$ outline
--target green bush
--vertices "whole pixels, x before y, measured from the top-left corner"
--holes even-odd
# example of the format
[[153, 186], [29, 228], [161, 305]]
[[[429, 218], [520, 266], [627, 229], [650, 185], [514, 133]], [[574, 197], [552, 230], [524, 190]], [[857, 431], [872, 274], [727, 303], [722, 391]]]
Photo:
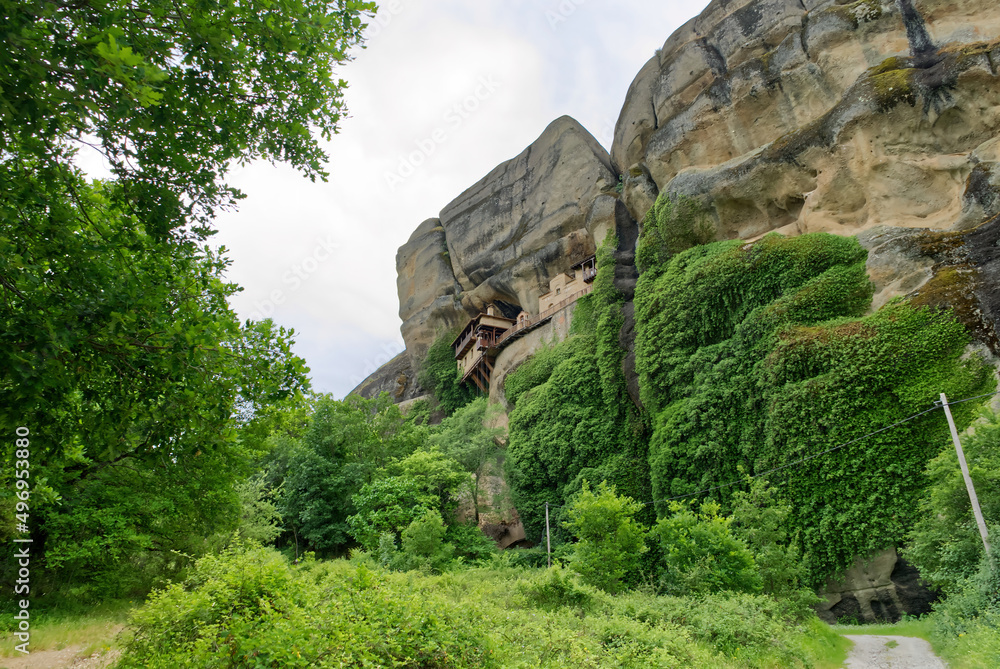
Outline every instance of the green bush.
[[382, 534], [389, 532], [399, 536], [406, 527], [430, 510], [436, 511], [440, 517], [452, 517], [457, 504], [456, 493], [469, 477], [461, 471], [457, 462], [438, 451], [421, 449], [379, 471], [384, 477], [365, 485], [352, 499], [356, 512], [347, 520], [352, 536], [368, 551], [376, 551]]
[[412, 667], [442, 669], [457, 667], [535, 668], [626, 667], [707, 667], [733, 669], [818, 666], [819, 658], [806, 642], [831, 636], [811, 613], [802, 619], [771, 597], [748, 595], [711, 595], [695, 598], [662, 597], [635, 592], [612, 596], [577, 581], [578, 577], [567, 569], [528, 570], [506, 566], [497, 558], [492, 568], [473, 568], [434, 575], [413, 571], [401, 573], [379, 569], [369, 556], [321, 562], [309, 558], [294, 568], [272, 550], [246, 546], [197, 562], [190, 580], [155, 593], [133, 616], [134, 634], [119, 662], [120, 667]]
[[431, 509], [414, 519], [402, 533], [402, 553], [406, 557], [409, 568], [430, 571], [441, 571], [446, 563], [450, 561], [454, 553], [454, 546], [443, 541], [447, 530], [439, 511]]
[[519, 583], [520, 592], [524, 595], [536, 606], [546, 610], [550, 610], [561, 607], [569, 607], [584, 610], [588, 609], [594, 600], [594, 592], [589, 588], [579, 583], [575, 574], [559, 565], [555, 565], [536, 575], [533, 579]]
[[449, 525], [445, 540], [455, 547], [455, 557], [467, 564], [481, 564], [487, 562], [497, 555], [498, 551], [496, 543], [489, 537], [474, 523], [466, 522]]
[[577, 538], [570, 560], [570, 568], [581, 575], [587, 583], [611, 593], [617, 592], [638, 580], [641, 555], [646, 552], [644, 528], [636, 522], [634, 517], [644, 506], [630, 498], [617, 495], [614, 487], [603, 482], [593, 492], [585, 481], [582, 490], [576, 495], [568, 510], [568, 520], [564, 525]]
[[762, 590], [762, 580], [751, 552], [742, 541], [734, 537], [730, 529], [730, 520], [719, 515], [719, 504], [705, 501], [697, 513], [692, 510], [690, 505], [673, 502], [669, 507], [673, 515], [659, 520], [652, 532], [659, 542], [663, 553], [664, 566], [660, 579], [660, 585], [666, 593], [676, 595], [700, 594], [727, 591], [757, 593]]
[[733, 495], [733, 511], [730, 517], [730, 529], [734, 536], [744, 542], [751, 552], [761, 577], [763, 593], [772, 595], [791, 602], [798, 602], [802, 610], [819, 602], [819, 598], [806, 585], [808, 575], [797, 540], [788, 532], [788, 522], [792, 515], [791, 504], [780, 498], [776, 489], [759, 478], [751, 482], [748, 491], [739, 491]]
[[481, 635], [482, 624], [476, 614], [443, 600], [431, 598], [388, 580], [382, 573], [343, 562], [312, 564], [293, 570], [277, 553], [261, 548], [249, 548], [245, 552], [233, 551], [199, 561], [191, 579], [184, 585], [175, 585], [158, 592], [131, 618], [135, 632], [119, 662], [119, 667], [360, 667], [364, 666], [493, 667], [491, 638]]

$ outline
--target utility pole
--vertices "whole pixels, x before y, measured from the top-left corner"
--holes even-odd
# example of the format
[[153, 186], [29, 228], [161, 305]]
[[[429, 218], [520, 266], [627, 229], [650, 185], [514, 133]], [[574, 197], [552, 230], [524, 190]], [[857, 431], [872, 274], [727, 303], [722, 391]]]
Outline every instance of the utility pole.
[[549, 514], [549, 504], [550, 503], [546, 502], [546, 531], [547, 547], [548, 567], [551, 567], [551, 539], [550, 535]]
[[951, 434], [956, 450], [959, 462], [978, 527], [987, 555], [990, 555], [990, 545], [988, 539], [988, 531], [984, 521], [979, 503], [960, 441], [956, 426], [945, 393], [941, 393], [940, 397], [948, 422]]

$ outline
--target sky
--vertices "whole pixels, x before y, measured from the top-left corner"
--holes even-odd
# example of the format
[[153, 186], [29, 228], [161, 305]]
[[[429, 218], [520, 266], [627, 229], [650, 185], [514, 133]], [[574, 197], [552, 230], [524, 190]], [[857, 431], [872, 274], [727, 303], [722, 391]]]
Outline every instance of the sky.
[[242, 319], [272, 317], [278, 325], [295, 329], [295, 353], [306, 360], [315, 390], [341, 398], [384, 363], [403, 350], [396, 287], [395, 254], [414, 229], [498, 165], [522, 152], [556, 117], [572, 115], [609, 150], [615, 124], [629, 86], [641, 67], [677, 28], [704, 8], [708, 0], [650, 2], [645, 0], [382, 0], [378, 14], [370, 22], [366, 45], [336, 71], [349, 85], [345, 95], [348, 117], [341, 121], [339, 134], [323, 144], [330, 157], [328, 182], [312, 182], [286, 166], [256, 163], [232, 171], [230, 183], [247, 193], [238, 210], [218, 217], [216, 243], [226, 246], [232, 264], [226, 277], [244, 288], [230, 302]]

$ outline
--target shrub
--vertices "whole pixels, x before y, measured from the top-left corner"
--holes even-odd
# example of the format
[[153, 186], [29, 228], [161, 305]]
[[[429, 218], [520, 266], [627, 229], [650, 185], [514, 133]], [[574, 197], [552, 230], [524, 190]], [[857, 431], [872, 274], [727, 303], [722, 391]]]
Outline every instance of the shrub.
[[341, 561], [320, 564], [313, 562], [294, 570], [275, 552], [260, 548], [250, 548], [200, 560], [190, 581], [158, 592], [131, 619], [136, 631], [117, 665], [124, 668], [225, 667], [320, 667], [403, 666], [445, 668], [494, 666], [492, 641], [475, 613], [389, 580], [385, 574]]
[[645, 529], [638, 524], [634, 517], [644, 506], [628, 497], [618, 496], [614, 488], [603, 481], [594, 493], [585, 481], [582, 489], [576, 496], [568, 510], [569, 520], [564, 524], [577, 538], [570, 560], [570, 567], [582, 576], [587, 583], [606, 591], [614, 593], [637, 581], [639, 574], [640, 556], [647, 550], [645, 544]]
[[561, 607], [569, 607], [585, 610], [589, 607], [593, 600], [593, 592], [587, 587], [580, 584], [572, 572], [558, 565], [545, 570], [531, 580], [519, 583], [519, 590], [534, 605], [543, 609], [549, 610]]
[[820, 600], [806, 584], [808, 573], [796, 541], [787, 530], [792, 510], [790, 504], [778, 497], [776, 490], [759, 478], [750, 482], [749, 491], [741, 491], [734, 494], [730, 528], [733, 536], [744, 542], [751, 552], [761, 577], [763, 593], [774, 595], [793, 602], [798, 602], [802, 612]]
[[719, 505], [714, 502], [704, 502], [697, 514], [688, 505], [675, 502], [670, 504], [671, 516], [660, 520], [652, 531], [660, 543], [664, 558], [664, 567], [660, 581], [662, 589], [669, 594], [682, 595], [730, 591], [756, 593], [762, 591], [762, 580], [751, 552], [742, 541], [734, 537], [730, 529], [730, 520], [719, 515]]
[[402, 552], [406, 557], [410, 568], [440, 571], [451, 558], [454, 552], [454, 546], [443, 541], [447, 530], [439, 512], [435, 510], [427, 510], [411, 522], [409, 526], [402, 532]]

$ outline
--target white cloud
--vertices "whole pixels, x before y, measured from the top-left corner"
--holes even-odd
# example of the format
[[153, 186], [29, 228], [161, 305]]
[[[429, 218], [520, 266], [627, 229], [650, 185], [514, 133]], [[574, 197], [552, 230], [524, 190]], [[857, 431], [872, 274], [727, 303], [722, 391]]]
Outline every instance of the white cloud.
[[[395, 252], [420, 222], [435, 215], [450, 201], [500, 163], [520, 153], [555, 117], [572, 114], [606, 146], [631, 79], [672, 31], [702, 7], [672, 2], [649, 8], [636, 1], [565, 0], [577, 8], [552, 30], [545, 13], [558, 10], [560, 1], [543, 2], [484, 0], [472, 4], [449, 0], [401, 0], [383, 3], [382, 24], [356, 59], [337, 72], [351, 84], [345, 97], [351, 114], [327, 146], [330, 158], [328, 183], [311, 183], [287, 167], [255, 164], [234, 171], [232, 182], [248, 194], [237, 212], [220, 216], [218, 242], [228, 246], [233, 264], [228, 277], [245, 287], [232, 303], [243, 318], [266, 311], [272, 297], [280, 294], [281, 304], [271, 304], [275, 321], [298, 331], [297, 353], [307, 359], [317, 389], [342, 396], [401, 344], [395, 281]], [[337, 245], [324, 259], [316, 251]], [[386, 174], [405, 175], [397, 181]]]

